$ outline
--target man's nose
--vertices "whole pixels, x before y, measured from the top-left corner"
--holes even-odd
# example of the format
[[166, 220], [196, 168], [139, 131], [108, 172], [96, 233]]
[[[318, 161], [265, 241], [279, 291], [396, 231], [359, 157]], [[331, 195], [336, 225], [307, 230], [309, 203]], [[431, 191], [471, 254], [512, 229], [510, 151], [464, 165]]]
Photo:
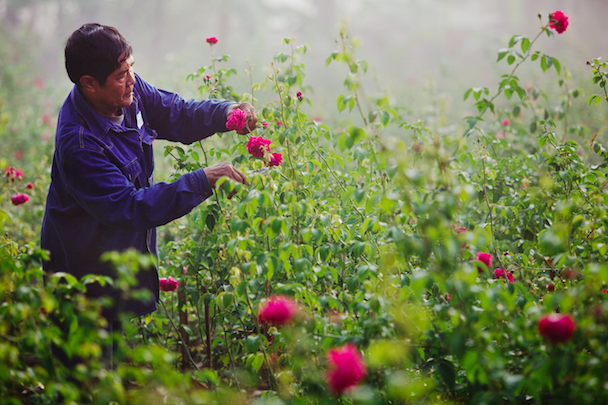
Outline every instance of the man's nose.
[[134, 85], [136, 80], [135, 79], [135, 75], [133, 69], [129, 70], [128, 75], [127, 85], [130, 86]]

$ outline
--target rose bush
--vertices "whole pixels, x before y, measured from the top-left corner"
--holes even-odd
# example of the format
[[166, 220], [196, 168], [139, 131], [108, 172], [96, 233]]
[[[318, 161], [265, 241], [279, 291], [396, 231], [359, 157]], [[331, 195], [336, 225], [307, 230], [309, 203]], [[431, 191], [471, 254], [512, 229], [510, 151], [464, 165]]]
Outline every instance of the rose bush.
[[[578, 98], [581, 93], [557, 59], [536, 49], [543, 33], [553, 37], [559, 20], [554, 12], [536, 37], [514, 36], [497, 55], [507, 72], [495, 87], [471, 87], [463, 97], [471, 115], [447, 128], [439, 124], [438, 106], [411, 112], [392, 103], [388, 93], [363, 98], [367, 62], [359, 60], [345, 30], [326, 63], [345, 72], [345, 92], [337, 97], [335, 115], [311, 119], [308, 114], [316, 101], [301, 94], [306, 88], [303, 58], [308, 48], [287, 38], [262, 80], [240, 95], [227, 82], [236, 71], [219, 67], [229, 58], [216, 58], [188, 78], [200, 82], [200, 95], [251, 102], [263, 123], [248, 140], [233, 133], [221, 134], [217, 143], [166, 147], [166, 155], [174, 158], [172, 177], [226, 159], [249, 175], [249, 186], [217, 182], [215, 195], [183, 219], [159, 231], [160, 275], [181, 280], [176, 294], [161, 294], [161, 311], [126, 323], [120, 364], [114, 372], [99, 362], [99, 337], [108, 338], [95, 323], [100, 303], [76, 299], [91, 279], [57, 281], [46, 287], [34, 279], [41, 274], [30, 243], [6, 243], [0, 307], [2, 334], [14, 337], [1, 346], [0, 393], [4, 399], [26, 395], [39, 403], [51, 403], [61, 395], [76, 402], [100, 392], [126, 403], [180, 402], [259, 403], [474, 403], [594, 403], [607, 396], [605, 370], [608, 304], [602, 291], [608, 284], [605, 182], [608, 159], [601, 135], [591, 137]], [[128, 252], [110, 256], [126, 294], [134, 272], [151, 264]], [[554, 86], [539, 88], [516, 75], [526, 63], [535, 63]], [[50, 342], [63, 342], [69, 357], [79, 360], [75, 382], [68, 379], [70, 369], [50, 353]], [[2, 209], [26, 222], [42, 201], [35, 194], [30, 204], [15, 208], [4, 198]], [[593, 61], [593, 80], [601, 86], [606, 77], [601, 62]], [[15, 195], [24, 182], [7, 180], [2, 196]], [[273, 92], [272, 101], [260, 105], [255, 97], [263, 88]], [[290, 301], [277, 301], [277, 296], [288, 296], [298, 303], [298, 317], [294, 317]], [[22, 180], [43, 184], [25, 169]], [[495, 265], [494, 277], [477, 269]], [[20, 233], [17, 223], [11, 219], [11, 235]], [[558, 312], [568, 318], [545, 315]]]

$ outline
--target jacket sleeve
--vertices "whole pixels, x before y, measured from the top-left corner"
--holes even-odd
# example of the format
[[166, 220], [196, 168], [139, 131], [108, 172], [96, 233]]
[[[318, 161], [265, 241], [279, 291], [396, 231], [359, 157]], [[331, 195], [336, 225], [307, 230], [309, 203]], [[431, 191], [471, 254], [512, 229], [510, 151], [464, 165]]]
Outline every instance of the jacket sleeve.
[[101, 151], [93, 148], [85, 147], [75, 148], [65, 156], [63, 173], [65, 184], [69, 185], [69, 194], [91, 215], [103, 223], [127, 230], [139, 231], [153, 228], [167, 223], [188, 213], [212, 194], [212, 190], [202, 168], [183, 175], [172, 183], [157, 183], [150, 187], [137, 189], [127, 178], [123, 172]]
[[197, 141], [219, 132], [226, 132], [227, 110], [234, 102], [228, 100], [206, 99], [198, 101], [193, 99], [185, 100], [177, 94], [159, 89], [151, 85], [136, 75], [136, 89], [140, 96], [149, 125], [158, 133], [158, 138], [173, 141], [177, 141], [187, 144]]

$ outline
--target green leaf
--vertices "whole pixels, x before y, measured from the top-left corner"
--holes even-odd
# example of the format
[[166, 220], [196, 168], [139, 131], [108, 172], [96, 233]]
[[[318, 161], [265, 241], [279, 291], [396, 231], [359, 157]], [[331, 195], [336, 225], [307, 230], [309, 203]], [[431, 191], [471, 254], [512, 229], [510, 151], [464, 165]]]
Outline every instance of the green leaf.
[[471, 88], [469, 88], [464, 94], [463, 101], [466, 101], [473, 89]]
[[590, 107], [592, 103], [597, 99], [599, 99], [599, 96], [597, 95], [592, 95], [589, 99], [588, 104]]
[[547, 58], [546, 58], [544, 54], [541, 58], [541, 69], [542, 69], [544, 73], [548, 68]]
[[503, 48], [498, 51], [498, 57], [497, 62], [504, 58], [509, 52], [509, 49]]
[[551, 58], [553, 64], [559, 76], [561, 73], [561, 65], [559, 61], [555, 58]]
[[508, 64], [511, 65], [515, 62], [515, 56], [511, 55], [509, 55], [509, 57], [507, 59]]
[[531, 44], [530, 40], [526, 37], [524, 37], [521, 42], [521, 48], [523, 53], [525, 54], [529, 49]]

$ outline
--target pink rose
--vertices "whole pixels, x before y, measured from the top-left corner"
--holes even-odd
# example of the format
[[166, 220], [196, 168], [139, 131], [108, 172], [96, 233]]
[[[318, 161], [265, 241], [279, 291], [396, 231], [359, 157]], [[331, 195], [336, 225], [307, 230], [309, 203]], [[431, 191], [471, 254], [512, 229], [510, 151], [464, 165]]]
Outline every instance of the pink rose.
[[282, 122], [278, 121], [277, 121], [276, 125], [278, 126], [282, 126]]
[[570, 340], [576, 328], [576, 325], [573, 319], [570, 315], [565, 314], [551, 313], [553, 314], [546, 315], [541, 318], [538, 323], [538, 329], [541, 335], [545, 338], [552, 344], [556, 344], [565, 343]]
[[302, 101], [303, 100], [303, 96], [301, 91], [298, 91], [296, 94], [296, 98], [297, 96], [298, 100]]
[[19, 193], [11, 197], [11, 203], [16, 206], [23, 204], [29, 201], [29, 196], [23, 193]]
[[178, 281], [174, 279], [174, 278], [170, 276], [169, 278], [163, 278], [159, 279], [159, 286], [161, 291], [166, 292], [170, 292], [174, 291], [178, 289]]
[[262, 124], [263, 127], [267, 127], [268, 125], [269, 124], [265, 121], [263, 121]]
[[602, 293], [604, 294], [608, 294], [608, 289], [602, 289]]
[[505, 119], [502, 120], [501, 123], [503, 126], [507, 126], [510, 125], [510, 120], [505, 118]]
[[34, 187], [32, 183], [31, 182], [27, 184], [26, 187], [28, 189], [33, 189]]
[[568, 18], [562, 11], [558, 10], [550, 14], [550, 21], [549, 26], [554, 29], [560, 34], [564, 32], [567, 28], [569, 23]]
[[298, 313], [298, 305], [290, 298], [285, 296], [277, 295], [269, 298], [260, 305], [258, 318], [261, 323], [271, 324], [277, 326], [282, 326], [290, 322]]
[[34, 80], [34, 86], [38, 88], [39, 89], [44, 89], [45, 85], [44, 80], [40, 77], [36, 77]]
[[42, 118], [42, 121], [44, 125], [46, 125], [51, 126], [52, 122], [51, 115], [47, 113], [45, 113]]
[[212, 45], [216, 44], [218, 42], [218, 38], [216, 37], [208, 37], [207, 39], [206, 37], [206, 42]]
[[234, 108], [228, 116], [227, 121], [226, 128], [230, 130], [235, 130], [238, 132], [242, 131], [246, 127], [247, 123], [247, 113], [239, 108]]
[[204, 77], [208, 80], [212, 79], [211, 78], [211, 76], [209, 75], [207, 75]]
[[273, 153], [272, 152], [270, 160], [268, 164], [270, 166], [279, 166], [282, 162], [282, 154], [277, 152]]
[[466, 233], [466, 229], [464, 225], [460, 224], [461, 225], [453, 224], [452, 223], [452, 227], [457, 234], [459, 234]]
[[362, 357], [357, 348], [353, 344], [349, 343], [339, 348], [335, 348], [330, 350], [327, 355], [329, 369], [327, 372], [327, 381], [332, 392], [337, 395], [341, 395], [349, 388], [358, 385], [366, 375], [367, 370]]
[[508, 280], [508, 283], [514, 283], [514, 278], [512, 274], [513, 273], [507, 272], [508, 271], [502, 269], [496, 268], [494, 271], [494, 277], [495, 279], [504, 278]]
[[263, 158], [265, 153], [264, 148], [267, 151], [271, 151], [268, 145], [272, 144], [270, 140], [265, 139], [262, 137], [251, 136], [246, 146], [247, 146], [248, 151], [253, 157]]
[[[483, 262], [486, 266], [488, 268], [490, 267], [492, 262], [492, 258], [491, 254], [487, 253], [479, 252], [475, 261]], [[485, 271], [479, 266], [477, 266], [478, 273], [482, 273]]]

